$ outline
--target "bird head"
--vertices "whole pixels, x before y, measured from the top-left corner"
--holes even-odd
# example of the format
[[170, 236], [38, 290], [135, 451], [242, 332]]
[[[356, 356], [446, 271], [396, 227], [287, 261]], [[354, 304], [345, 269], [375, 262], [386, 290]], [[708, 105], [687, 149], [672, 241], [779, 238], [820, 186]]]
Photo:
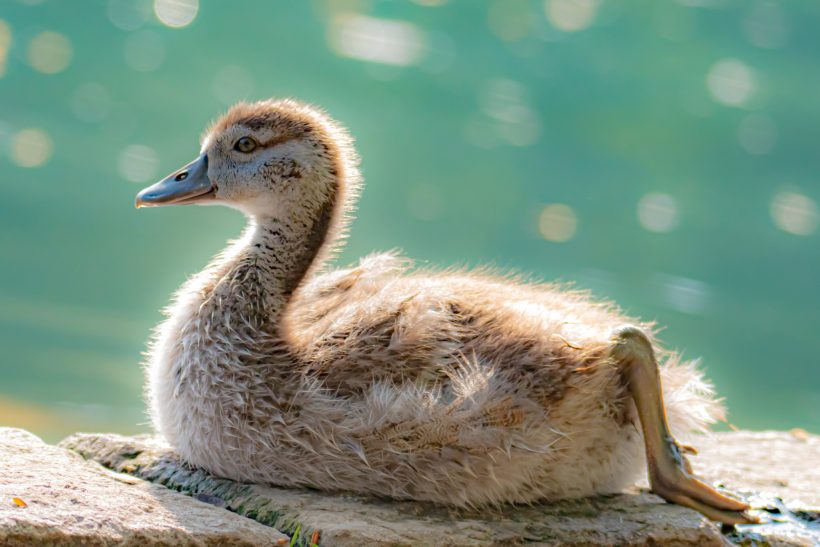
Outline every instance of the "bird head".
[[135, 201], [136, 207], [190, 204], [223, 204], [240, 210], [256, 220], [277, 219], [310, 225], [307, 221], [318, 216], [329, 207], [350, 207], [358, 184], [357, 159], [346, 131], [318, 109], [293, 100], [267, 100], [254, 103], [240, 103], [234, 106], [204, 133], [199, 157], [138, 194]]

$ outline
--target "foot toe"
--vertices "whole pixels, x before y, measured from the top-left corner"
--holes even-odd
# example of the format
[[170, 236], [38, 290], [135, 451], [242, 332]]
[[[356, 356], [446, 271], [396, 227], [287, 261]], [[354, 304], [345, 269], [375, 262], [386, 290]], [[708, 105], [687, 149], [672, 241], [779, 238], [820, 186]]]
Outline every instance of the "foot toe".
[[720, 492], [700, 480], [696, 477], [691, 477], [685, 490], [687, 495], [695, 500], [714, 507], [718, 509], [733, 511], [743, 511], [749, 508], [748, 503]]
[[759, 518], [744, 511], [740, 510], [732, 510], [720, 509], [715, 507], [690, 498], [685, 495], [676, 500], [676, 503], [693, 509], [699, 512], [711, 520], [725, 524], [753, 524], [759, 522]]
[[692, 455], [696, 455], [699, 453], [698, 450], [690, 445], [680, 444], [679, 446], [681, 450], [684, 454]]

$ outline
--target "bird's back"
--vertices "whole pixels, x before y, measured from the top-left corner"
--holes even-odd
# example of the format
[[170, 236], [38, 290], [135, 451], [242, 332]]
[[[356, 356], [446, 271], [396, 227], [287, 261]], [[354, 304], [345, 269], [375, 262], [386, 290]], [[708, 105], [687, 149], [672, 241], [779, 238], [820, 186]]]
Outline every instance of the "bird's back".
[[374, 381], [427, 384], [445, 382], [465, 361], [477, 361], [504, 372], [532, 388], [545, 403], [560, 397], [572, 375], [602, 357], [611, 330], [629, 320], [609, 305], [592, 303], [583, 293], [561, 290], [553, 285], [524, 283], [520, 280], [479, 271], [410, 272], [408, 262], [388, 253], [364, 258], [358, 266], [321, 275], [302, 288], [287, 310], [285, 328], [289, 342], [308, 374], [316, 375], [327, 387], [345, 393], [365, 392]]

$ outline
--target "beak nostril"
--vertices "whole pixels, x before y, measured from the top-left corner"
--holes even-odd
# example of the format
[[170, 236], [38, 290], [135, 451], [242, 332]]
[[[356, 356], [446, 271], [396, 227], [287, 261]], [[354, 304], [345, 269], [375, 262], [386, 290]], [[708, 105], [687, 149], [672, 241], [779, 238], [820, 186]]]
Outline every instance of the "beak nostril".
[[207, 175], [207, 158], [203, 153], [195, 160], [171, 173], [166, 177], [153, 185], [142, 190], [136, 197], [136, 205], [143, 206], [201, 203], [215, 199], [215, 187]]

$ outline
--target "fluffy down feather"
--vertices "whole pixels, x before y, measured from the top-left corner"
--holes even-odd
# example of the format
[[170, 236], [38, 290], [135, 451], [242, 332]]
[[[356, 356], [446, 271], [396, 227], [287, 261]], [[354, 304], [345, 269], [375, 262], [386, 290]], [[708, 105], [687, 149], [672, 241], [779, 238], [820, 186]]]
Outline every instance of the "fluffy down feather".
[[[191, 463], [236, 480], [359, 492], [469, 506], [566, 498], [618, 491], [645, 473], [644, 450], [636, 413], [611, 354], [611, 332], [625, 324], [637, 324], [651, 337], [652, 327], [625, 316], [612, 305], [593, 301], [584, 293], [485, 271], [413, 271], [410, 262], [393, 254], [370, 255], [354, 267], [320, 274], [323, 261], [339, 243], [360, 185], [356, 154], [344, 129], [317, 109], [290, 100], [238, 105], [212, 127], [202, 142], [214, 188], [214, 199], [239, 208], [251, 218], [246, 233], [181, 288], [157, 329], [147, 358], [148, 395], [154, 427]], [[722, 412], [696, 367], [654, 344], [660, 360], [667, 410], [675, 435], [703, 429]], [[260, 143], [252, 154], [242, 155], [232, 143], [243, 135]]]
[[[634, 408], [609, 357], [609, 333], [617, 326], [635, 321], [606, 304], [593, 303], [583, 294], [471, 272], [407, 272], [410, 262], [394, 255], [373, 255], [354, 267], [317, 276], [299, 290], [285, 315], [286, 335], [263, 336], [255, 324], [235, 321], [231, 304], [197, 298], [225, 278], [219, 267], [210, 268], [183, 287], [166, 323], [161, 326], [149, 369], [155, 425], [189, 461], [222, 475], [248, 481], [359, 492], [464, 505], [477, 505], [559, 499], [620, 491], [645, 474], [642, 437]], [[664, 392], [671, 425], [676, 436], [702, 430], [722, 414], [719, 405], [693, 362], [681, 362], [675, 353], [661, 351]]]

